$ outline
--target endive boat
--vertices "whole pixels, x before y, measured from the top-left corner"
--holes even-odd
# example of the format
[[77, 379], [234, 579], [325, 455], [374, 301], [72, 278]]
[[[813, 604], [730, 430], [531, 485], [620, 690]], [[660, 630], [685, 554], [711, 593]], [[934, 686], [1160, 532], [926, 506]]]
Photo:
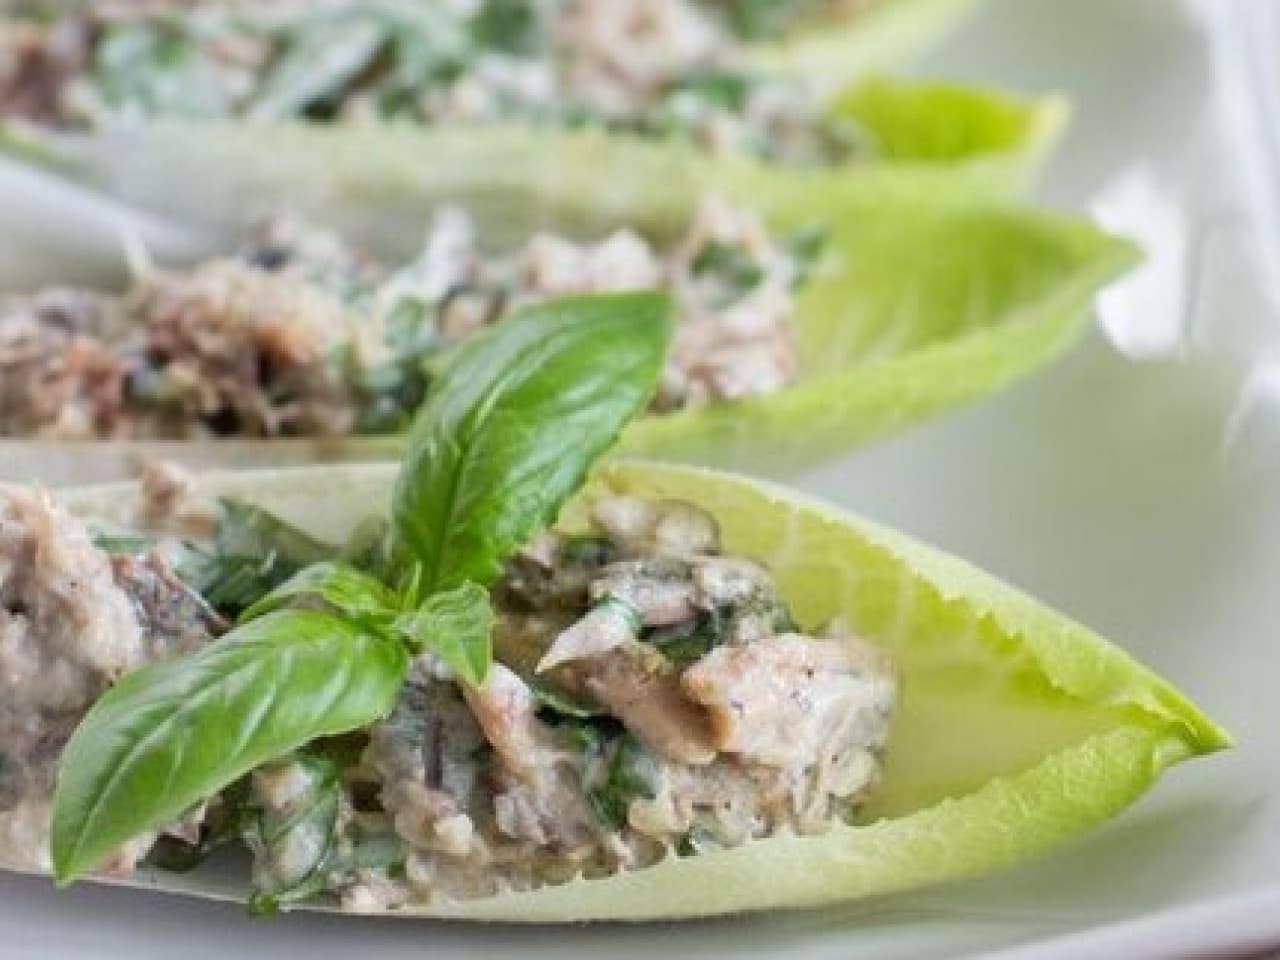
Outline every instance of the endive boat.
[[764, 90], [767, 100], [749, 106], [773, 119], [803, 119], [804, 103], [777, 103], [795, 91], [777, 87], [780, 77], [820, 92], [838, 88], [863, 73], [900, 64], [940, 37], [975, 4], [973, 0], [808, 0], [770, 4], [717, 0], [483, 0], [425, 6], [391, 0], [254, 3], [237, 0], [191, 7], [161, 0], [143, 5], [20, 2], [6, 5], [2, 44], [7, 68], [0, 75], [0, 111], [48, 124], [85, 126], [113, 116], [243, 116], [260, 121], [296, 115], [323, 122], [373, 116], [432, 122], [476, 121], [516, 113], [564, 124], [590, 120], [658, 133], [670, 131], [706, 136], [710, 132], [704, 112], [745, 113], [739, 100]]
[[[0, 299], [0, 365], [9, 389], [0, 390], [0, 431], [6, 435], [0, 475], [58, 483], [73, 470], [81, 481], [127, 475], [130, 465], [151, 454], [196, 463], [245, 466], [395, 456], [400, 428], [431, 384], [431, 367], [458, 343], [524, 304], [570, 293], [661, 287], [674, 293], [681, 322], [652, 414], [629, 426], [622, 449], [686, 461], [780, 473], [815, 462], [999, 389], [1043, 364], [1072, 340], [1095, 292], [1135, 260], [1131, 246], [1074, 220], [998, 207], [952, 207], [888, 201], [829, 211], [833, 225], [819, 232], [768, 225], [748, 209], [710, 197], [674, 241], [662, 244], [623, 227], [597, 242], [580, 243], [543, 229], [503, 252], [488, 252], [478, 219], [454, 208], [418, 223], [416, 241], [399, 243], [397, 225], [378, 220], [361, 230], [350, 209], [333, 211], [331, 219], [397, 253], [399, 269], [382, 266], [332, 232], [281, 221], [259, 232], [234, 255], [176, 270], [143, 269], [125, 290], [69, 292], [61, 281], [46, 292]], [[424, 246], [422, 223], [433, 224]]]
[[[813, 906], [980, 874], [1032, 857], [1123, 810], [1171, 764], [1228, 746], [1228, 736], [1172, 687], [1088, 630], [963, 563], [892, 532], [768, 484], [696, 468], [613, 460], [585, 473], [655, 390], [669, 333], [663, 300], [636, 295], [568, 300], [535, 308], [462, 347], [443, 374], [442, 390], [419, 414], [404, 463], [185, 476], [160, 468], [136, 483], [66, 491], [57, 498], [19, 487], [0, 490], [4, 555], [35, 560], [3, 566], [7, 674], [0, 715], [5, 757], [0, 856], [9, 868], [248, 901], [259, 912], [292, 907], [516, 922], [668, 919]], [[214, 848], [242, 843], [254, 861], [218, 861]], [[565, 392], [568, 369], [596, 371]]]
[[[197, 241], [225, 243], [265, 210], [285, 206], [311, 216], [338, 216], [366, 228], [386, 219], [379, 232], [405, 239], [405, 224], [446, 204], [461, 205], [477, 218], [490, 242], [503, 246], [548, 223], [585, 237], [622, 221], [654, 237], [669, 237], [681, 230], [704, 192], [713, 188], [733, 202], [748, 203], [774, 223], [798, 228], [828, 219], [833, 208], [900, 200], [965, 205], [1007, 201], [1030, 186], [1066, 126], [1069, 108], [1060, 96], [1031, 99], [943, 84], [869, 79], [845, 90], [832, 105], [877, 147], [841, 167], [781, 167], [741, 154], [710, 155], [685, 143], [642, 139], [595, 129], [547, 130], [511, 121], [468, 127], [376, 123], [326, 126], [290, 121], [261, 124], [168, 119], [142, 124], [109, 124], [89, 133], [0, 124], [0, 189], [21, 195], [24, 169], [44, 172], [40, 189], [60, 202], [83, 207], [112, 200], [123, 205], [116, 218], [155, 219], [170, 229], [194, 232]], [[21, 196], [1, 196], [0, 222], [22, 231]]]
[[[434, 6], [345, 1], [318, 5], [229, 5], [174, 12], [126, 5], [8, 29], [9, 78], [0, 73], [0, 114], [12, 121], [1, 143], [8, 151], [183, 224], [222, 223], [226, 198], [271, 182], [299, 154], [358, 177], [370, 155], [391, 151], [399, 177], [411, 176], [418, 202], [453, 202], [501, 212], [499, 227], [528, 231], [530, 215], [566, 221], [613, 216], [644, 230], [679, 227], [709, 183], [749, 198], [772, 216], [811, 217], [839, 197], [934, 194], [959, 201], [1007, 196], [1024, 186], [1063, 130], [1067, 106], [1056, 96], [1033, 100], [952, 85], [856, 81], [872, 63], [891, 61], [914, 38], [962, 11], [968, 0], [898, 0], [770, 5], [663, 0], [529, 3], [517, 0]], [[352, 135], [312, 141], [318, 121], [335, 121]]]

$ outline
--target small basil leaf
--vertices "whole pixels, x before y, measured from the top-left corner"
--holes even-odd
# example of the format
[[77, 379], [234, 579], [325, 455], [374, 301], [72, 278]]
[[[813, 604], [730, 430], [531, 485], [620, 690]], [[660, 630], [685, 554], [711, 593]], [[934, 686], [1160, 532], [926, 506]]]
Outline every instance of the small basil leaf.
[[591, 464], [614, 443], [621, 429], [651, 399], [663, 362], [670, 333], [670, 302], [663, 296], [646, 293], [570, 298], [526, 309], [460, 346], [416, 419], [393, 497], [393, 529], [401, 548], [424, 565], [423, 588], [428, 594], [469, 580], [488, 587], [498, 575], [503, 559], [553, 521], [563, 503], [580, 487]]
[[311, 597], [320, 599], [340, 613], [356, 618], [375, 617], [393, 612], [397, 607], [397, 596], [378, 579], [353, 567], [332, 560], [311, 565], [302, 570], [258, 600], [242, 613], [240, 621], [245, 622], [287, 605], [293, 600]]
[[397, 624], [400, 631], [413, 643], [438, 654], [460, 679], [473, 686], [481, 685], [490, 666], [492, 653], [492, 634], [494, 618], [487, 591], [475, 583], [466, 583], [456, 588], [431, 595], [419, 610], [401, 617]]
[[61, 758], [52, 819], [51, 848], [56, 880], [64, 885], [94, 868], [123, 842], [172, 819], [196, 803], [221, 790], [258, 765], [296, 749], [314, 739], [363, 727], [390, 712], [407, 668], [407, 656], [402, 644], [376, 636], [330, 614], [286, 609], [241, 626], [191, 657], [147, 667], [126, 675], [95, 704], [79, 724]]

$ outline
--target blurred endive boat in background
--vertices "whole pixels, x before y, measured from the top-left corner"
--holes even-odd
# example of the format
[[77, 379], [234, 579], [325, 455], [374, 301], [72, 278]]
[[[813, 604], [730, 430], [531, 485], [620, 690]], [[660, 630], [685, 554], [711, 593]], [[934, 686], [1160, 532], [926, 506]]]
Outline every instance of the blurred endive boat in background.
[[[10, 161], [0, 163], [0, 223], [20, 254], [0, 266], [0, 285], [13, 293], [80, 284], [108, 294], [124, 290], [129, 260], [182, 267], [229, 251], [268, 213], [297, 214], [387, 261], [404, 263], [422, 248], [423, 234], [442, 210], [457, 208], [471, 219], [478, 251], [510, 255], [548, 231], [581, 244], [634, 234], [661, 258], [686, 246], [710, 198], [758, 219], [782, 245], [797, 237], [821, 238], [808, 265], [789, 293], [783, 334], [792, 372], [774, 387], [706, 404], [674, 405], [631, 426], [623, 451], [781, 475], [827, 458], [994, 391], [1027, 374], [1063, 348], [1081, 325], [1094, 293], [1136, 260], [1131, 246], [1067, 218], [1031, 212], [1008, 203], [1034, 176], [1063, 129], [1068, 107], [1058, 96], [1035, 99], [942, 84], [903, 83], [864, 76], [938, 28], [968, 4], [891, 0], [869, 6], [837, 29], [828, 21], [775, 43], [745, 45], [733, 52], [734, 68], [792, 77], [823, 105], [821, 121], [856, 131], [856, 147], [837, 161], [786, 162], [738, 149], [710, 149], [686, 135], [502, 116], [487, 122], [423, 123], [417, 116], [316, 123], [299, 92], [288, 110], [261, 108], [304, 63], [287, 51], [244, 119], [173, 118], [180, 110], [140, 79], [120, 94], [134, 110], [107, 111], [90, 123], [9, 124], [2, 137]], [[248, 466], [389, 456], [398, 448], [395, 436], [348, 436], [358, 429], [319, 430], [286, 426], [260, 438], [244, 427], [207, 441], [102, 432], [112, 443], [74, 443], [20, 436], [6, 440], [0, 474], [57, 481], [120, 476], [149, 456]], [[367, 306], [346, 304], [345, 322], [369, 327]], [[122, 34], [146, 50], [155, 38], [126, 22]], [[344, 16], [365, 7], [339, 3]]]

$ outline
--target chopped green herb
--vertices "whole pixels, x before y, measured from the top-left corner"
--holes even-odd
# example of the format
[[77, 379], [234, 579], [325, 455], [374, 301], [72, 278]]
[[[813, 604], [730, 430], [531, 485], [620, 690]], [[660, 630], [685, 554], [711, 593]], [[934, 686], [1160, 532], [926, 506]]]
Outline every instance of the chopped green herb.
[[675, 849], [678, 856], [683, 857], [697, 856], [721, 848], [713, 834], [702, 828], [695, 826], [680, 837], [677, 841]]
[[235, 616], [306, 566], [327, 559], [335, 551], [262, 509], [240, 501], [225, 499], [219, 502], [220, 514], [212, 547], [188, 544], [175, 564], [177, 574], [204, 597], [212, 607], [227, 616]]
[[704, 656], [715, 647], [727, 641], [729, 637], [734, 615], [733, 607], [719, 607], [709, 611], [702, 611], [694, 621], [665, 630], [647, 631], [641, 638], [657, 647], [678, 670], [682, 671]]
[[608, 538], [591, 535], [575, 535], [564, 538], [560, 549], [561, 556], [565, 561], [592, 566], [604, 565], [616, 558], [617, 550]]
[[[339, 809], [339, 784], [337, 766], [328, 758], [304, 751], [281, 763], [297, 766], [293, 776], [305, 777], [306, 789], [290, 795], [282, 806], [276, 807], [259, 799], [250, 799], [242, 823], [244, 841], [254, 855], [254, 890], [249, 902], [250, 912], [258, 915], [273, 914], [280, 904], [302, 899], [326, 888], [333, 875], [337, 858], [337, 821]], [[299, 859], [299, 852], [309, 855]]]
[[539, 42], [537, 14], [530, 0], [485, 0], [472, 21], [471, 29], [475, 44], [482, 49], [493, 49], [515, 54], [531, 55], [537, 52]]
[[120, 113], [170, 116], [192, 119], [206, 119], [226, 114], [230, 107], [229, 94], [216, 66], [202, 47], [205, 41], [179, 17], [156, 17], [141, 23], [120, 25], [109, 28], [94, 50], [92, 68], [97, 94], [107, 106]]
[[[540, 681], [534, 680], [531, 684], [532, 690], [540, 706], [539, 714], [554, 724], [566, 718], [585, 720], [604, 715], [600, 709], [582, 700], [570, 697]], [[545, 716], [548, 712], [552, 716]]]
[[607, 609], [611, 610], [625, 620], [631, 633], [640, 634], [644, 623], [642, 614], [626, 601], [613, 595], [607, 595], [593, 606], [592, 611]]
[[152, 546], [154, 542], [151, 538], [135, 534], [95, 532], [92, 537], [93, 546], [107, 554], [118, 555], [135, 556], [147, 552]]
[[793, 281], [793, 288], [799, 287], [807, 280], [821, 255], [828, 239], [828, 229], [821, 226], [814, 226], [796, 232], [784, 241], [787, 252], [796, 265], [796, 275]]
[[692, 264], [693, 274], [700, 277], [712, 276], [725, 286], [725, 303], [732, 303], [756, 287], [763, 278], [763, 269], [741, 248], [712, 239], [697, 255]]
[[614, 740], [605, 784], [588, 792], [588, 799], [593, 811], [602, 824], [615, 833], [626, 825], [629, 805], [634, 798], [652, 799], [656, 795], [658, 771], [656, 760], [630, 733], [624, 733]]
[[436, 346], [435, 327], [429, 320], [427, 304], [405, 297], [392, 309], [386, 320], [386, 343], [391, 355], [386, 361], [372, 367], [361, 367], [350, 351], [348, 358], [361, 407], [356, 428], [359, 433], [390, 433], [405, 429], [411, 422], [414, 413], [426, 396], [430, 380], [426, 362]]
[[731, 110], [738, 110], [742, 108], [756, 83], [756, 79], [744, 73], [726, 70], [710, 70], [693, 74], [683, 80], [678, 89], [678, 93], [693, 95], [715, 106]]
[[282, 51], [260, 83], [249, 115], [262, 121], [303, 115], [318, 119], [330, 119], [336, 114], [341, 98], [357, 77], [371, 65], [388, 40], [389, 27], [385, 19], [357, 9], [352, 9], [296, 21], [279, 40]]

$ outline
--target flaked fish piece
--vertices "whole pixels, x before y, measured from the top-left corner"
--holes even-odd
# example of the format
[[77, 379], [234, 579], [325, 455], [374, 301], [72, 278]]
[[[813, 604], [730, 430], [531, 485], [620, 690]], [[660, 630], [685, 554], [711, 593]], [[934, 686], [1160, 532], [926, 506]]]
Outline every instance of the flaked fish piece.
[[709, 764], [716, 756], [712, 729], [705, 711], [685, 695], [675, 668], [654, 648], [633, 641], [602, 657], [593, 658], [579, 665], [581, 688], [612, 715], [618, 718], [630, 732], [657, 754], [680, 763]]
[[606, 566], [591, 586], [591, 597], [599, 603], [610, 597], [632, 609], [644, 626], [663, 626], [684, 621], [695, 615], [695, 590], [690, 577], [690, 566], [677, 558], [655, 557], [639, 560], [623, 561]]
[[708, 710], [714, 747], [756, 763], [783, 768], [809, 765], [823, 756], [840, 761], [845, 750], [882, 747], [894, 697], [893, 671], [885, 654], [858, 639], [818, 640], [789, 633], [770, 640], [715, 648], [681, 675], [680, 687], [685, 695]]
[[553, 844], [565, 851], [589, 847], [595, 842], [597, 828], [576, 781], [568, 753], [559, 746], [551, 730], [536, 717], [537, 702], [530, 688], [514, 673], [498, 663], [493, 665], [481, 687], [464, 687], [464, 696], [501, 763], [497, 778], [500, 788], [493, 797], [494, 818], [500, 832], [513, 839], [530, 841], [541, 846]]
[[697, 613], [694, 605], [695, 589], [690, 578], [688, 564], [678, 559], [657, 557], [649, 559], [617, 562], [604, 567], [590, 585], [590, 596], [596, 603], [587, 614], [558, 635], [538, 665], [538, 671], [542, 672], [564, 663], [599, 656], [637, 637], [641, 628], [667, 626], [688, 620]]
[[463, 693], [487, 740], [501, 758], [506, 768], [522, 778], [533, 779], [555, 749], [536, 715], [537, 704], [531, 690], [519, 676], [501, 664], [493, 664], [480, 687], [463, 686]]
[[622, 495], [597, 498], [591, 505], [591, 520], [610, 537], [623, 542], [648, 540], [659, 519], [657, 508], [653, 501]]
[[558, 635], [549, 650], [537, 663], [536, 672], [542, 673], [569, 662], [600, 656], [637, 637], [642, 619], [630, 605], [612, 597], [607, 597]]

